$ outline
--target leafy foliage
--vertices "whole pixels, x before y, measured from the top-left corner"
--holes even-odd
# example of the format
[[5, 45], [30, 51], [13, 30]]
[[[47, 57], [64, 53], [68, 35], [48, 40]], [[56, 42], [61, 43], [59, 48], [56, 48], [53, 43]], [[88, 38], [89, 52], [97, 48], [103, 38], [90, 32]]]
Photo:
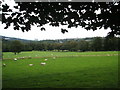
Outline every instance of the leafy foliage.
[[[3, 23], [7, 24], [6, 25], [5, 29], [7, 29], [13, 22], [14, 27], [14, 31], [15, 30], [29, 31], [31, 29], [31, 25], [44, 26], [42, 25], [48, 24], [52, 26], [56, 26], [56, 27], [60, 25], [68, 25], [68, 28], [81, 26], [85, 28], [87, 30], [96, 30], [99, 28], [100, 30], [103, 26], [105, 30], [106, 29], [110, 27], [111, 31], [108, 36], [120, 35], [120, 19], [118, 19], [120, 15], [120, 5], [119, 1], [117, 4], [119, 5], [116, 5], [112, 2], [108, 3], [102, 2], [88, 2], [90, 3], [84, 2], [31, 2], [16, 2], [19, 4], [13, 8], [19, 9], [19, 12], [12, 12], [12, 11], [7, 4], [2, 6], [3, 8], [3, 15], [2, 13], [3, 19]], [[7, 13], [4, 12], [11, 12], [8, 17], [6, 17]], [[62, 31], [60, 32], [65, 33], [63, 29], [60, 30]], [[46, 29], [42, 29], [40, 30], [44, 30]]]
[[20, 53], [22, 51], [23, 45], [20, 41], [16, 40], [14, 41], [12, 41], [11, 46], [11, 51], [16, 54], [16, 53]]

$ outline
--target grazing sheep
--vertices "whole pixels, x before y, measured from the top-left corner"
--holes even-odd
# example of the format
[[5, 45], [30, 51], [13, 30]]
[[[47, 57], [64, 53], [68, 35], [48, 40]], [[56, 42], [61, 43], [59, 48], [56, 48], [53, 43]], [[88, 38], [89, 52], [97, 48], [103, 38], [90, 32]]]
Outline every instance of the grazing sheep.
[[43, 60], [45, 61], [49, 60], [47, 59]]
[[14, 58], [14, 61], [17, 61], [17, 58]]
[[33, 64], [29, 64], [29, 66], [33, 66]]
[[6, 65], [7, 64], [3, 63], [3, 66], [6, 67]]
[[47, 64], [44, 62], [39, 63], [42, 65], [43, 65]]
[[31, 56], [29, 56], [28, 59], [31, 59]]
[[53, 59], [56, 59], [56, 57], [53, 57]]

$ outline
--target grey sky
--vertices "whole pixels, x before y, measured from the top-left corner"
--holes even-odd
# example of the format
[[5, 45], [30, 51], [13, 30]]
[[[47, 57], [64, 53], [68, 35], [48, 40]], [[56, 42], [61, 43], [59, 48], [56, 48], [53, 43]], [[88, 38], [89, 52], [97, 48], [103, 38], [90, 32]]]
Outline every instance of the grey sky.
[[[4, 29], [4, 26], [6, 26], [1, 24], [0, 27], [1, 28], [0, 31], [0, 35], [11, 37], [21, 38], [24, 39], [28, 39], [32, 40], [36, 39], [40, 40], [53, 39], [59, 39], [74, 38], [81, 38], [90, 37], [94, 37], [98, 36], [105, 37], [110, 30], [111, 29], [104, 30], [103, 28], [99, 30], [93, 31], [92, 30], [88, 31], [82, 28], [81, 27], [68, 29], [67, 26], [54, 27], [47, 25], [43, 26], [46, 28], [46, 31], [41, 31], [40, 28], [36, 27], [37, 26], [32, 26], [31, 30], [27, 32], [23, 32], [20, 30], [13, 30], [13, 28], [11, 25], [8, 29]], [[63, 34], [62, 32], [61, 34], [61, 28], [66, 28], [68, 31], [69, 29], [68, 33]]]

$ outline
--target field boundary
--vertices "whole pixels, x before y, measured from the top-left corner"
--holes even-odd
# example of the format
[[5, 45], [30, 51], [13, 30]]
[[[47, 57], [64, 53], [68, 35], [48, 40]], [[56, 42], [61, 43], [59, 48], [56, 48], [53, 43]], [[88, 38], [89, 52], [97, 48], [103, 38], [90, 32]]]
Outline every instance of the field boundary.
[[[120, 54], [105, 54], [103, 55], [71, 55], [59, 56], [53, 55], [55, 56], [49, 56], [37, 57], [30, 57], [32, 58], [28, 57], [24, 57], [24, 58], [19, 57], [16, 59], [26, 59], [39, 58], [46, 58], [59, 57], [87, 57], [94, 56], [92, 57], [96, 56], [100, 57], [98, 56], [120, 56]], [[15, 58], [3, 58], [3, 60], [8, 60], [13, 59]]]

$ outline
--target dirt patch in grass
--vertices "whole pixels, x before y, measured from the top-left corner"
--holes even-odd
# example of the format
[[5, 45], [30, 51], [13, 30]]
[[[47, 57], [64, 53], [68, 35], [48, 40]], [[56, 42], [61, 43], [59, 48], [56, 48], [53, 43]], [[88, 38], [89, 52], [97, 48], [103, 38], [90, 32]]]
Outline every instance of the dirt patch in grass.
[[[55, 56], [54, 57], [58, 58], [56, 57], [80, 57], [80, 56], [84, 57], [89, 56], [87, 57], [92, 56], [120, 56], [120, 54], [105, 54], [103, 55], [72, 55], [60, 56]], [[44, 57], [30, 57], [32, 58], [28, 57], [24, 57], [24, 58], [19, 57], [16, 59], [26, 59], [39, 58], [52, 58], [53, 56], [48, 56]], [[4, 58], [3, 60], [14, 59], [12, 58]]]

